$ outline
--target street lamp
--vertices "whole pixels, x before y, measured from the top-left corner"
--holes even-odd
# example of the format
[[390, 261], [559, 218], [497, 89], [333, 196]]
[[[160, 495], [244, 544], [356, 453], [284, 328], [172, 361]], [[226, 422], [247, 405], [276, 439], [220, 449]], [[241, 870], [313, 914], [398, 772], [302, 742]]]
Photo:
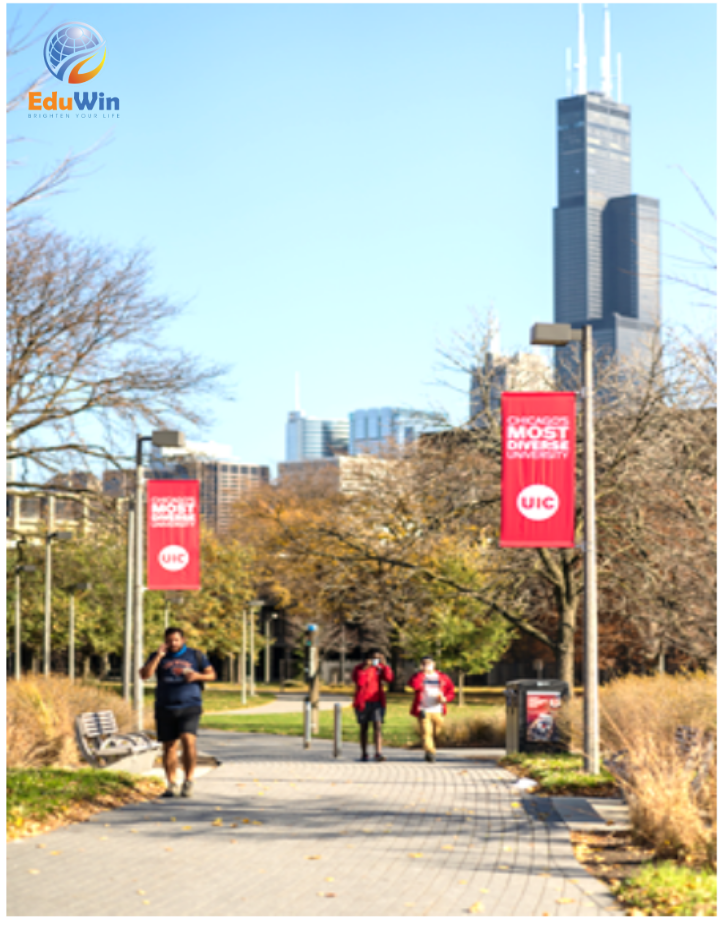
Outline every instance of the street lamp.
[[14, 676], [17, 682], [21, 679], [21, 574], [24, 572], [33, 572], [38, 568], [34, 565], [22, 563], [22, 547], [26, 542], [24, 537], [17, 542], [18, 560], [14, 568], [15, 582], [15, 629], [14, 636], [15, 640], [14, 647]]
[[142, 443], [150, 441], [157, 448], [176, 448], [185, 446], [184, 434], [178, 431], [156, 430], [149, 436], [138, 436], [136, 443], [134, 528], [135, 532], [134, 565], [134, 596], [135, 642], [134, 687], [133, 694], [137, 729], [141, 732], [143, 725], [143, 682], [140, 676], [140, 669], [143, 663], [143, 605], [144, 583], [143, 556], [143, 514], [144, 474], [142, 458], [143, 452]]
[[584, 438], [583, 453], [584, 481], [584, 520], [585, 530], [584, 553], [584, 744], [584, 764], [586, 772], [596, 775], [600, 773], [599, 735], [597, 589], [595, 491], [594, 421], [593, 406], [593, 349], [592, 326], [586, 325], [581, 329], [572, 328], [570, 324], [534, 324], [531, 333], [530, 342], [535, 345], [564, 346], [572, 342], [580, 342], [582, 349], [582, 386]]
[[75, 676], [75, 595], [89, 590], [92, 585], [88, 582], [81, 582], [67, 588], [70, 597], [69, 610], [68, 661], [68, 673], [70, 682], [74, 682]]
[[250, 645], [249, 649], [250, 657], [250, 696], [255, 697], [255, 669], [254, 646], [255, 620], [253, 610], [257, 608], [261, 612], [265, 603], [261, 600], [254, 600], [250, 602], [251, 613], [250, 611]]
[[44, 645], [43, 672], [45, 677], [50, 677], [51, 657], [51, 588], [52, 566], [52, 541], [57, 540], [72, 540], [72, 533], [53, 531], [45, 534], [45, 581], [44, 604]]

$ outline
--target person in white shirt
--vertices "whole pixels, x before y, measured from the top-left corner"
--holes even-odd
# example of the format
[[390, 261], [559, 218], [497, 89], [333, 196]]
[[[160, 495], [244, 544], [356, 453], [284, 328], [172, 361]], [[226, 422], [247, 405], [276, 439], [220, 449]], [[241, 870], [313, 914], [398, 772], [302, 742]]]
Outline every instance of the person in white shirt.
[[436, 762], [436, 738], [442, 726], [447, 704], [454, 699], [455, 692], [453, 683], [447, 675], [437, 670], [433, 657], [427, 656], [422, 659], [422, 669], [411, 678], [409, 685], [416, 692], [410, 714], [419, 717], [426, 762]]

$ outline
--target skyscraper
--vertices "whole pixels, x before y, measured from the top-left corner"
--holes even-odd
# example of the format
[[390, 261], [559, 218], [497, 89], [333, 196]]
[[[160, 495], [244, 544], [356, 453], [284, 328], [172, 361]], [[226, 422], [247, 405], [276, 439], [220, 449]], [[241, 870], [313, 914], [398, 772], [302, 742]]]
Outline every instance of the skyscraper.
[[301, 462], [320, 459], [331, 458], [348, 453], [349, 431], [349, 419], [326, 420], [307, 417], [300, 409], [289, 413], [286, 428], [286, 462]]
[[[554, 318], [557, 323], [571, 323], [575, 328], [591, 323], [597, 350], [619, 359], [646, 352], [660, 319], [659, 273], [659, 201], [631, 194], [631, 108], [620, 101], [620, 55], [617, 68], [618, 91], [614, 99], [611, 66], [609, 13], [605, 4], [605, 54], [601, 60], [602, 90], [588, 92], [583, 10], [580, 3], [577, 93], [558, 101], [558, 205], [554, 210]], [[559, 371], [571, 370], [571, 348], [558, 348], [556, 358]]]

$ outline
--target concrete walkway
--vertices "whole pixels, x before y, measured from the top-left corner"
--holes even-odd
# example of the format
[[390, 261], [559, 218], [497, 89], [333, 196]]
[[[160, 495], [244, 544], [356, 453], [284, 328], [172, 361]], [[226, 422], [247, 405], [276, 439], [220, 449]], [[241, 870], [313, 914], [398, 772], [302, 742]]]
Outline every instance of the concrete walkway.
[[200, 735], [200, 749], [224, 762], [197, 782], [196, 796], [190, 800], [162, 800], [128, 806], [37, 838], [8, 844], [7, 914], [11, 916], [313, 916], [488, 915], [505, 916], [618, 916], [623, 914], [603, 884], [588, 874], [574, 859], [567, 828], [548, 799], [521, 799], [510, 790], [515, 778], [492, 761], [493, 752], [440, 751], [437, 764], [425, 764], [420, 753], [389, 748], [387, 763], [359, 763], [356, 747], [346, 746], [343, 758], [333, 760], [330, 741], [314, 741], [311, 749], [303, 752], [299, 738], [205, 732]]
[[[213, 712], [204, 712], [203, 721], [215, 715], [255, 715], [278, 714], [297, 714], [301, 716], [303, 711], [303, 703], [306, 698], [306, 694], [276, 694], [276, 698], [272, 701], [260, 706]], [[319, 711], [331, 711], [336, 703], [344, 708], [352, 704], [352, 698], [347, 696], [327, 697], [320, 697], [319, 706]]]

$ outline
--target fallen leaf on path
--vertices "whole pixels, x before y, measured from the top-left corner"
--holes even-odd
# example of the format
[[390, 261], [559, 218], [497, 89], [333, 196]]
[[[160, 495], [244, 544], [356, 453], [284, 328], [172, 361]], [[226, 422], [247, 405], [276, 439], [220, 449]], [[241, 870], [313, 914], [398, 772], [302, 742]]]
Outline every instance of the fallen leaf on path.
[[313, 855], [315, 856], [306, 856], [306, 859], [311, 860], [317, 860], [321, 859], [321, 856]]
[[507, 865], [499, 865], [499, 869], [502, 870], [510, 870], [510, 867]]
[[41, 872], [37, 869], [28, 869], [28, 873], [33, 874], [38, 874]]
[[253, 821], [252, 824], [255, 825], [261, 825], [263, 824], [262, 821]]
[[412, 902], [407, 902], [403, 905], [406, 907], [414, 907], [416, 903]]
[[564, 904], [573, 903], [575, 899], [569, 898], [558, 898], [557, 897], [556, 902], [560, 904]]
[[137, 890], [137, 894], [141, 896], [145, 896], [146, 895], [146, 891], [142, 890]]
[[234, 828], [238, 827], [238, 823], [230, 823], [230, 827], [233, 828]]
[[464, 885], [468, 883], [468, 880], [462, 880], [457, 883], [460, 885]]
[[171, 852], [173, 849], [170, 847], [166, 847], [164, 850], [167, 852]]
[[184, 831], [191, 831], [193, 827], [189, 826], [183, 826], [182, 829]]
[[241, 821], [245, 824], [249, 824], [250, 822], [250, 820], [246, 818], [245, 818]]
[[106, 836], [102, 836], [98, 839], [101, 841], [105, 841], [108, 840], [108, 837]]
[[334, 892], [325, 892], [324, 895], [327, 898], [334, 898], [338, 895]]
[[171, 822], [175, 822], [176, 821], [176, 817], [171, 817], [170, 820]]
[[42, 843], [41, 843], [36, 846], [36, 847], [42, 849], [46, 848], [46, 844]]
[[143, 900], [143, 905], [150, 905], [150, 901], [148, 900]]
[[211, 825], [217, 827], [223, 826], [223, 822], [222, 818], [218, 818], [212, 822]]
[[484, 906], [482, 902], [478, 901], [469, 908], [469, 912], [472, 914], [477, 914], [484, 911]]
[[327, 877], [325, 878], [326, 882], [334, 882], [334, 878], [332, 877]]
[[454, 850], [454, 846], [452, 845], [443, 845], [442, 848], [442, 850]]
[[408, 856], [412, 858], [422, 858], [424, 854], [420, 853], [410, 853]]
[[548, 912], [544, 912], [543, 911], [542, 916], [549, 916], [549, 913]]

